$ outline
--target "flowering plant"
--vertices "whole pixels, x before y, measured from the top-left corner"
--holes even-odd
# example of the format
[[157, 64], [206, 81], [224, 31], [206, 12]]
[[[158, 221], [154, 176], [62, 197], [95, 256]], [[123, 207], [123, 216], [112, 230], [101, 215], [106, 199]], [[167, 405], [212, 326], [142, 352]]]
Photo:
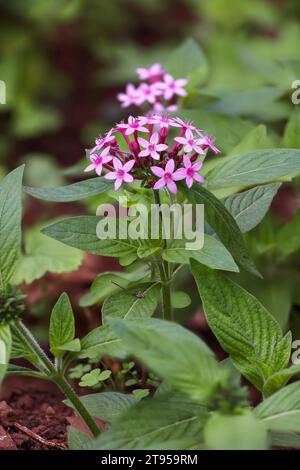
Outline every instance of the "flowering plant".
[[177, 97], [182, 97], [187, 96], [187, 92], [184, 87], [188, 84], [188, 80], [184, 78], [176, 79], [170, 74], [165, 71], [159, 63], [151, 65], [149, 68], [137, 68], [136, 70], [138, 77], [142, 82], [136, 87], [131, 83], [126, 84], [126, 91], [117, 95], [118, 99], [121, 103], [121, 106], [125, 108], [131, 106], [139, 107], [145, 104], [157, 113], [168, 112], [176, 112], [178, 109], [176, 102]]
[[[266, 449], [271, 443], [287, 445], [289, 437], [299, 433], [299, 382], [284, 386], [300, 369], [299, 364], [290, 365], [291, 333], [283, 333], [277, 321], [257, 299], [219, 271], [238, 273], [242, 269], [259, 277], [259, 273], [249, 253], [243, 234], [258, 225], [265, 215], [280, 185], [277, 181], [300, 170], [300, 151], [295, 149], [266, 149], [237, 154], [237, 150], [225, 158], [206, 161], [206, 155], [220, 153], [211, 138], [196, 124], [178, 117], [170, 117], [162, 106], [176, 95], [184, 96], [186, 79], [174, 80], [156, 64], [148, 69], [138, 69], [140, 80], [148, 80], [136, 89], [132, 84], [120, 98], [124, 106], [146, 102], [156, 108], [145, 116], [131, 116], [98, 138], [88, 154], [89, 163], [84, 172], [96, 171], [95, 177], [57, 188], [24, 188], [27, 195], [53, 202], [69, 202], [97, 196], [104, 202], [114, 201], [123, 184], [132, 209], [144, 203], [167, 201], [169, 208], [176, 194], [177, 206], [205, 206], [204, 244], [194, 250], [174, 235], [176, 216], [171, 219], [170, 239], [163, 236], [165, 214], [159, 214], [157, 238], [133, 236], [134, 231], [114, 233], [114, 238], [98, 237], [98, 227], [105, 219], [104, 214], [71, 217], [56, 221], [42, 230], [43, 234], [71, 247], [96, 255], [116, 257], [124, 270], [102, 273], [93, 282], [90, 293], [81, 300], [81, 305], [88, 306], [102, 302], [101, 324], [82, 338], [76, 338], [74, 316], [68, 296], [62, 293], [51, 313], [49, 332], [50, 358], [44, 352], [22, 321], [23, 297], [12, 285], [21, 254], [21, 195], [23, 167], [17, 168], [0, 183], [0, 338], [1, 376], [19, 374], [51, 380], [66, 394], [67, 402], [85, 422], [93, 435], [94, 440], [72, 428], [69, 433], [69, 448], [107, 449], [206, 448]], [[220, 363], [202, 340], [174, 322], [173, 310], [186, 307], [191, 301], [188, 294], [177, 289], [178, 274], [184, 270], [190, 272], [199, 291], [208, 324], [229, 358]], [[125, 394], [118, 391], [91, 394], [79, 398], [65, 376], [81, 379], [78, 385], [94, 387], [110, 379], [115, 388], [114, 371], [100, 370], [107, 355], [122, 361], [128, 357], [135, 357], [155, 374], [142, 373], [141, 390], [130, 389], [138, 382], [138, 373], [133, 371]], [[249, 406], [246, 389], [240, 386], [240, 373], [263, 394], [263, 401], [256, 407]], [[8, 360], [21, 357], [28, 362], [28, 367], [10, 364]], [[100, 428], [95, 417], [112, 425], [108, 431]], [[128, 222], [139, 220], [132, 210]], [[126, 365], [125, 376], [134, 367]], [[79, 368], [69, 366], [79, 361]], [[121, 226], [121, 216], [116, 219]], [[155, 314], [163, 318], [151, 318]]]
[[[205, 135], [203, 131], [198, 129], [191, 122], [186, 122], [179, 117], [173, 118], [166, 115], [152, 114], [147, 117], [141, 116], [137, 117], [129, 116], [127, 123], [122, 122], [114, 127], [104, 136], [99, 136], [96, 140], [96, 146], [88, 153], [91, 163], [85, 168], [86, 172], [95, 170], [98, 177], [106, 170], [104, 178], [115, 181], [114, 187], [117, 192], [123, 183], [131, 183], [135, 180], [139, 180], [143, 186], [152, 187], [155, 191], [166, 186], [171, 193], [177, 194], [176, 181], [185, 179], [188, 189], [192, 187], [194, 181], [201, 183], [205, 182], [204, 178], [199, 173], [208, 149], [216, 153], [220, 152], [214, 144], [213, 139]], [[177, 136], [173, 135], [175, 130]]]

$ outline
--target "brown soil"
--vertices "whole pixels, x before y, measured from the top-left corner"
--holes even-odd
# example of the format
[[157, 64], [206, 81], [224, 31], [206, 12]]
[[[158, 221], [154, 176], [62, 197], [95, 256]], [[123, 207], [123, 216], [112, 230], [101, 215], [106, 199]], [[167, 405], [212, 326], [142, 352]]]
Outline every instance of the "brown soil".
[[69, 419], [74, 417], [72, 410], [62, 403], [62, 397], [53, 384], [47, 382], [43, 382], [27, 378], [15, 378], [13, 379], [7, 379], [1, 396], [0, 407], [0, 450], [62, 450], [66, 448], [67, 440], [67, 428], [70, 423]]

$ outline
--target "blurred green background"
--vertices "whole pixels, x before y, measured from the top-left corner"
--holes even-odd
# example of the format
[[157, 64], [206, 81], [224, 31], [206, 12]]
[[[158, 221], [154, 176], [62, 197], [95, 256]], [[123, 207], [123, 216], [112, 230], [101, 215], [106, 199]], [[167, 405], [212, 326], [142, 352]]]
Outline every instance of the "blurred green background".
[[[252, 149], [272, 147], [300, 147], [300, 107], [291, 104], [292, 82], [300, 78], [300, 0], [15, 0], [0, 0], [0, 79], [6, 83], [6, 104], [0, 104], [0, 177], [22, 162], [26, 162], [25, 183], [34, 186], [56, 186], [84, 177], [82, 170], [85, 148], [92, 147], [96, 136], [134, 110], [120, 108], [116, 96], [130, 80], [136, 82], [135, 68], [160, 62], [177, 78], [183, 77], [190, 68], [189, 96], [182, 101], [182, 115], [195, 120], [199, 126], [215, 136], [223, 154], [233, 156]], [[280, 249], [283, 237], [277, 237], [278, 227], [296, 215], [284, 239], [300, 231], [299, 202], [299, 177], [292, 183], [287, 183], [282, 190], [273, 211], [247, 238], [255, 261], [265, 276], [265, 281], [238, 278], [270, 308], [285, 329], [291, 320], [298, 335], [300, 331], [299, 263], [300, 237], [294, 237], [293, 251]], [[30, 282], [41, 277], [46, 272], [58, 273], [75, 270], [80, 264], [81, 258], [58, 247], [49, 247], [38, 233], [41, 222], [60, 215], [66, 210], [26, 200], [25, 227], [38, 222], [38, 227], [27, 230], [24, 239], [26, 258], [20, 281]], [[69, 278], [78, 300], [99, 272], [116, 267], [108, 262], [94, 261], [87, 268], [85, 264], [77, 277]], [[45, 293], [56, 298], [61, 290], [66, 288], [66, 278], [48, 278], [39, 285], [39, 294], [32, 288], [30, 292], [30, 305], [38, 304], [36, 314], [44, 310]], [[193, 303], [180, 318], [189, 318], [199, 307], [198, 296], [192, 295]], [[74, 204], [67, 212], [82, 213], [83, 209]], [[94, 213], [95, 202], [89, 201], [86, 209]], [[186, 289], [194, 294], [196, 289], [187, 282]], [[40, 265], [44, 264], [37, 274], [36, 267]]]

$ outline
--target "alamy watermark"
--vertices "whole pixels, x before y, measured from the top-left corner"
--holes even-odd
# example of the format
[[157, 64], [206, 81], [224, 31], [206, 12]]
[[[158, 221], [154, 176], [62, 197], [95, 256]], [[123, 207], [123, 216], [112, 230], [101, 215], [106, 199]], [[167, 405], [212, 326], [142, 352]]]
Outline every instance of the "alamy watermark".
[[0, 104], [6, 104], [6, 85], [4, 81], [0, 80]]
[[128, 239], [137, 240], [156, 240], [160, 239], [169, 240], [182, 240], [181, 246], [188, 250], [199, 250], [203, 248], [204, 240], [204, 204], [180, 204], [174, 203], [170, 205], [166, 204], [153, 204], [149, 205], [141, 204], [136, 204], [130, 207], [127, 198], [121, 198], [119, 201], [118, 209], [114, 204], [104, 204], [99, 206], [96, 211], [97, 216], [101, 217], [97, 225], [96, 231], [98, 239], [115, 239], [124, 240]]
[[294, 105], [299, 105], [300, 103], [300, 80], [296, 80], [292, 82], [291, 87], [293, 89], [295, 89], [296, 90], [292, 93], [291, 100]]

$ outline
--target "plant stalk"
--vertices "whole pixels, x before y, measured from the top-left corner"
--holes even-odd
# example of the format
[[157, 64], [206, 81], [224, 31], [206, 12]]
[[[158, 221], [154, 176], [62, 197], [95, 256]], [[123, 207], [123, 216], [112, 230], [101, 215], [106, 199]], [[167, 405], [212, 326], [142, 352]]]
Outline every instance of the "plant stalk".
[[101, 431], [90, 414], [63, 375], [54, 365], [42, 349], [26, 326], [20, 321], [18, 321], [11, 326], [12, 330], [16, 332], [18, 335], [32, 352], [37, 359], [43, 372], [47, 374], [48, 378], [57, 384], [57, 385], [63, 392], [72, 404], [75, 409], [85, 422], [95, 438], [100, 435]]

